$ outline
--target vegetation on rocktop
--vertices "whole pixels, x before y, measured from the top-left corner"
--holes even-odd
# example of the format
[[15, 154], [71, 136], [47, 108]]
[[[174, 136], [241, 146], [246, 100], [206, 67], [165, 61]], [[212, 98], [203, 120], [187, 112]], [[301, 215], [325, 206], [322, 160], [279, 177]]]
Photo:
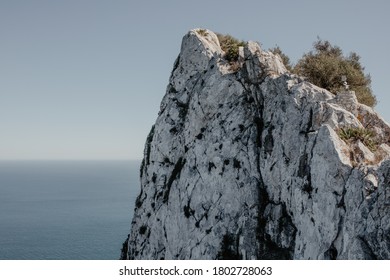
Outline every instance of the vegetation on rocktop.
[[[279, 46], [270, 49], [271, 52], [280, 56], [285, 66], [291, 72], [306, 77], [308, 81], [318, 86], [326, 89], [335, 94], [343, 90], [343, 85], [342, 76], [346, 76], [347, 82], [351, 91], [355, 91], [358, 101], [363, 104], [373, 107], [377, 104], [376, 98], [371, 89], [371, 76], [364, 73], [364, 68], [360, 62], [360, 57], [357, 53], [352, 52], [346, 57], [340, 47], [332, 45], [329, 41], [318, 39], [313, 44], [313, 50], [306, 53], [298, 61], [296, 65], [292, 65], [288, 56], [284, 54]], [[225, 35], [217, 33], [220, 45], [225, 54], [225, 58], [236, 71], [239, 67], [237, 62], [239, 55], [239, 47], [244, 46], [245, 42], [237, 39], [229, 35]], [[198, 29], [198, 35], [207, 36], [207, 31], [203, 29]]]
[[334, 93], [339, 92], [342, 88], [342, 82], [341, 77], [345, 75], [351, 90], [355, 91], [357, 99], [361, 103], [372, 107], [376, 105], [376, 98], [371, 89], [371, 80], [369, 75], [364, 74], [364, 68], [360, 62], [360, 56], [353, 51], [349, 56], [344, 56], [342, 51], [338, 46], [334, 46], [328, 41], [324, 41], [319, 39], [313, 43], [313, 50], [303, 55], [303, 56], [293, 68], [290, 63], [288, 56], [283, 53], [279, 47], [269, 50], [274, 53], [280, 55], [287, 68], [293, 73], [304, 76], [312, 83], [318, 86], [326, 89]]
[[362, 143], [372, 151], [376, 150], [378, 146], [378, 144], [375, 140], [375, 133], [371, 130], [365, 128], [353, 127], [348, 127], [344, 128], [340, 128], [338, 132], [339, 135], [341, 139], [348, 143], [353, 142], [361, 141]]
[[202, 36], [207, 36], [208, 34], [207, 30], [205, 29], [199, 29], [198, 28], [197, 33]]
[[217, 35], [220, 45], [222, 49], [225, 53], [225, 59], [229, 61], [231, 63], [237, 61], [239, 56], [239, 47], [244, 46], [246, 42], [238, 40], [230, 35], [225, 35], [217, 33]]

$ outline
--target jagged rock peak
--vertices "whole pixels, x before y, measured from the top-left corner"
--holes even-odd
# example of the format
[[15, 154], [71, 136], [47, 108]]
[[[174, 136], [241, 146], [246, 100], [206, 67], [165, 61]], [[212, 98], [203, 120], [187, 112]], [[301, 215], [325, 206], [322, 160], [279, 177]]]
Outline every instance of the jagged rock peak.
[[[225, 53], [222, 49], [217, 35], [210, 30], [202, 29], [193, 29], [184, 36], [182, 43], [180, 54], [175, 63], [172, 76], [170, 81], [176, 90], [180, 91], [187, 80], [195, 75], [207, 70], [210, 60], [214, 62], [222, 72], [227, 73], [231, 71], [231, 68], [223, 57]], [[248, 70], [253, 72], [249, 73], [249, 77], [255, 82], [260, 80], [263, 76], [271, 73], [276, 74], [283, 74], [287, 71], [280, 57], [270, 52], [262, 51], [258, 43], [249, 40], [245, 46], [239, 47], [239, 63], [242, 68], [245, 60], [245, 65]]]
[[[211, 30], [194, 29], [184, 36], [180, 53], [175, 63], [157, 120], [146, 141], [141, 171], [141, 190], [136, 202], [131, 231], [122, 253], [122, 258], [133, 259], [390, 259], [390, 126], [370, 108], [357, 102], [353, 92], [342, 92], [335, 94], [306, 82], [303, 78], [288, 73], [279, 56], [262, 50], [257, 43], [248, 42], [231, 51], [220, 44], [218, 37]], [[228, 59], [226, 54], [232, 51], [238, 52], [235, 60]]]

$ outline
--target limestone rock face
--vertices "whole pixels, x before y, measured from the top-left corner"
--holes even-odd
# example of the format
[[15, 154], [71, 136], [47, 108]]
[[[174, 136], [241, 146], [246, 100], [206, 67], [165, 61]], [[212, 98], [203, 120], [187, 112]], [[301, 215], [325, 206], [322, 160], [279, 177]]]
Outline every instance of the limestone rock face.
[[[141, 190], [137, 200], [130, 234], [122, 255], [124, 259], [390, 259], [390, 126], [373, 111], [352, 98], [353, 110], [349, 112], [344, 99], [288, 73], [279, 56], [262, 50], [257, 43], [250, 42], [240, 51], [239, 66], [234, 68], [226, 60], [217, 37], [212, 31], [195, 29], [184, 36], [181, 51], [175, 63], [156, 123], [147, 138], [141, 170]], [[347, 140], [340, 137], [340, 128], [360, 128], [369, 127], [373, 132], [377, 149], [369, 149], [363, 140]]]

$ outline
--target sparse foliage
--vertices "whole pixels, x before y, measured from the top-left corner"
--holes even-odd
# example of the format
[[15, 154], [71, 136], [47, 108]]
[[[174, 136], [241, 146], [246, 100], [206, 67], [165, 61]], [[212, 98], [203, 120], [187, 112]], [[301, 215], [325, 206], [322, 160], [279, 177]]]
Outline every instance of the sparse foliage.
[[238, 40], [230, 35], [217, 34], [217, 36], [219, 40], [220, 45], [222, 49], [225, 53], [225, 59], [229, 61], [231, 63], [237, 61], [239, 56], [239, 47], [244, 46], [246, 42]]
[[197, 33], [202, 36], [207, 36], [208, 34], [207, 30], [205, 29], [199, 29], [198, 28]]

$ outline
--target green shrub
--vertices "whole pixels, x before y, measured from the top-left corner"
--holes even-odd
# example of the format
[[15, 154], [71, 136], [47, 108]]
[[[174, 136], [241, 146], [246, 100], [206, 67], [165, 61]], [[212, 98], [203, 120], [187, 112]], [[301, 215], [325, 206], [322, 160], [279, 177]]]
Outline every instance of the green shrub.
[[231, 63], [237, 61], [239, 56], [239, 47], [244, 46], [246, 42], [238, 40], [230, 35], [224, 35], [217, 33], [217, 36], [219, 40], [220, 45], [222, 49], [225, 53], [225, 59], [229, 61]]
[[351, 143], [351, 142], [355, 142], [359, 140], [367, 147], [372, 151], [373, 151], [377, 150], [378, 144], [375, 140], [375, 133], [371, 130], [363, 128], [355, 127], [347, 127], [345, 128], [340, 128], [338, 132], [340, 138], [345, 141]]
[[335, 93], [342, 88], [342, 83], [341, 78], [343, 75], [347, 77], [347, 81], [351, 90], [355, 91], [358, 101], [371, 107], [375, 106], [376, 102], [376, 99], [371, 90], [371, 80], [370, 76], [364, 74], [364, 68], [360, 63], [360, 56], [353, 52], [348, 57], [344, 56], [342, 50], [337, 46], [332, 46], [329, 41], [323, 41], [319, 39], [313, 44], [314, 49], [302, 57], [294, 67], [293, 72], [306, 77], [311, 83]]
[[207, 30], [205, 29], [199, 29], [198, 28], [197, 33], [202, 36], [207, 36], [208, 34]]

